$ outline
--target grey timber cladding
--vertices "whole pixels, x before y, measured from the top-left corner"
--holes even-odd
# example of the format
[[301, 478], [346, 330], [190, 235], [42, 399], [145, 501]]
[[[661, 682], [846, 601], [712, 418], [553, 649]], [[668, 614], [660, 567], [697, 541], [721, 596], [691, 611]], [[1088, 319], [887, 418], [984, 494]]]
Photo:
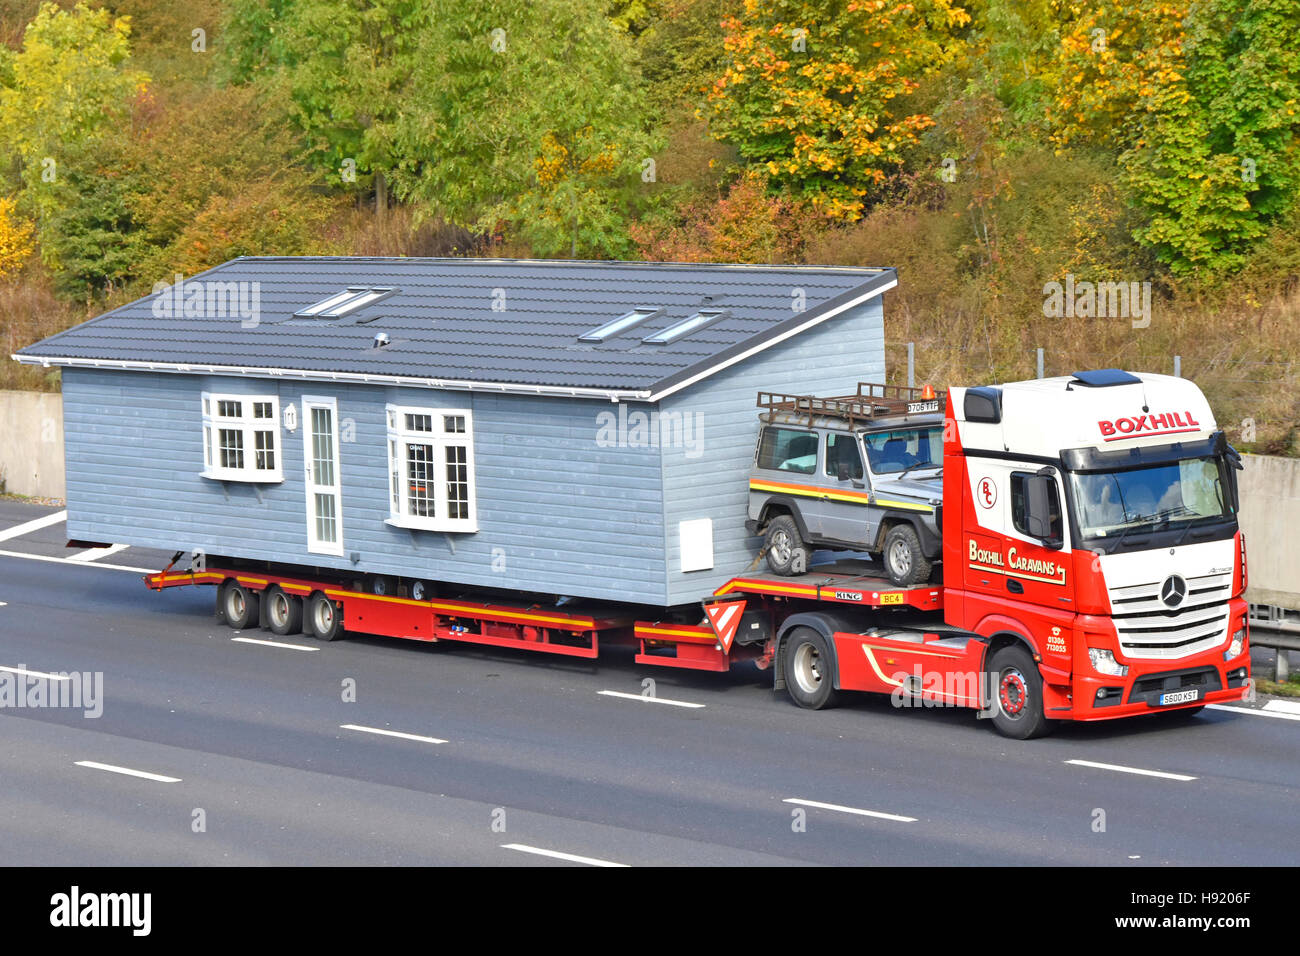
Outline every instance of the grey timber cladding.
[[[19, 351], [21, 361], [151, 363], [215, 368], [268, 369], [542, 387], [657, 392], [774, 340], [822, 314], [883, 290], [897, 279], [892, 269], [464, 259], [302, 258], [245, 257], [184, 280], [180, 295], [148, 296]], [[338, 318], [296, 318], [293, 314], [350, 286], [390, 287], [394, 294]], [[256, 289], [256, 317], [252, 322], [221, 297], [199, 315], [187, 315], [185, 304], [195, 289], [235, 289], [240, 283], [248, 306]], [[634, 330], [600, 343], [578, 342], [581, 335], [639, 306], [664, 310]], [[666, 345], [644, 344], [642, 339], [703, 309], [725, 309], [726, 316]], [[391, 340], [385, 348], [372, 347], [379, 331]]]
[[[424, 578], [475, 586], [525, 590], [661, 605], [665, 598], [661, 461], [656, 448], [602, 447], [596, 443], [597, 413], [611, 405], [586, 399], [485, 394], [357, 385], [324, 388], [322, 384], [68, 368], [64, 380], [68, 537], [166, 549], [202, 549], [211, 554]], [[273, 485], [200, 478], [203, 456], [200, 394], [205, 390], [252, 395], [278, 394], [282, 408], [306, 395], [330, 394], [338, 399], [343, 557], [308, 552], [304, 486], [303, 429], [279, 431], [285, 481]], [[389, 515], [385, 410], [387, 402], [473, 410], [479, 531], [473, 534], [414, 531], [384, 524]]]

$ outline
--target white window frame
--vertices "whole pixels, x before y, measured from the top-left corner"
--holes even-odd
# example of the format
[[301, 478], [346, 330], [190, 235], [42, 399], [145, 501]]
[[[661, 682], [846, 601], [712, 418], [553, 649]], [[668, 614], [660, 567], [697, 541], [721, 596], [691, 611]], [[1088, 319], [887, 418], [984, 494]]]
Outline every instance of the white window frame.
[[[278, 396], [202, 392], [201, 398], [204, 456], [201, 477], [219, 480], [259, 483], [283, 483], [283, 445], [280, 434], [280, 410]], [[242, 468], [224, 467], [220, 465], [220, 432], [224, 430], [238, 431], [241, 436], [244, 463]], [[257, 435], [260, 431], [272, 434], [274, 462], [274, 468], [257, 468]], [[227, 401], [240, 402], [240, 416], [224, 416], [219, 413], [219, 403]], [[254, 418], [254, 405], [269, 403], [271, 407], [270, 418]]]
[[[389, 517], [385, 522], [391, 525], [411, 529], [450, 532], [477, 532], [476, 484], [474, 465], [472, 412], [468, 409], [432, 408], [390, 404], [386, 406]], [[411, 485], [410, 462], [405, 447], [408, 442], [433, 446], [434, 516], [412, 515], [409, 491]], [[467, 494], [467, 515], [463, 518], [448, 518], [448, 492], [445, 472], [447, 448], [463, 447], [465, 455]], [[407, 429], [406, 415], [430, 416], [434, 427], [430, 432]], [[444, 418], [463, 417], [465, 428], [464, 432], [446, 432]]]

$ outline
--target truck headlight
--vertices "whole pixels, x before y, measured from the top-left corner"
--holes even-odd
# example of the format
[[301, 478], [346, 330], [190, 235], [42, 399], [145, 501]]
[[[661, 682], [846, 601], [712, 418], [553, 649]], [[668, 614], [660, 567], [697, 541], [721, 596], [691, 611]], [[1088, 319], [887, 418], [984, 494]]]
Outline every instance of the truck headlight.
[[1224, 653], [1224, 660], [1228, 661], [1232, 660], [1241, 655], [1246, 635], [1246, 630], [1242, 628], [1236, 631], [1233, 635], [1228, 649]]
[[1117, 662], [1112, 651], [1108, 649], [1089, 648], [1088, 652], [1091, 664], [1096, 671], [1104, 675], [1122, 677], [1127, 675], [1128, 667]]

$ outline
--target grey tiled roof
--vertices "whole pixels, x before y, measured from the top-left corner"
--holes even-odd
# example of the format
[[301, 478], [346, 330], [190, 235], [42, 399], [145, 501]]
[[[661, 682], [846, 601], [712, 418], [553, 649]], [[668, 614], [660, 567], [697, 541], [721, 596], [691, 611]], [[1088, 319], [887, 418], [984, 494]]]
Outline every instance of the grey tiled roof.
[[[233, 260], [184, 282], [257, 282], [261, 309], [256, 327], [245, 327], [239, 316], [161, 317], [154, 314], [155, 296], [145, 297], [19, 351], [23, 359], [159, 363], [376, 375], [545, 387], [656, 391], [694, 375], [841, 304], [885, 287], [896, 279], [892, 269], [530, 260], [316, 257], [247, 257]], [[393, 287], [395, 294], [339, 319], [295, 319], [292, 314], [351, 285]], [[599, 345], [579, 342], [577, 337], [637, 307], [662, 307], [666, 313]], [[703, 308], [726, 309], [727, 316], [668, 345], [642, 344], [642, 338]], [[805, 291], [806, 310], [797, 314], [792, 305], [796, 288]], [[372, 347], [379, 331], [391, 338], [387, 348]], [[493, 310], [494, 292], [504, 299], [504, 311]]]

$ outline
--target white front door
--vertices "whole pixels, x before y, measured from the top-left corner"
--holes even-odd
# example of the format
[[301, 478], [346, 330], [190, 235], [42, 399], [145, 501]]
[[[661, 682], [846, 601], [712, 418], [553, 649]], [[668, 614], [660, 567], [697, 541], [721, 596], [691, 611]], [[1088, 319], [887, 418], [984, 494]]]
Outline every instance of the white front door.
[[304, 396], [302, 400], [308, 548], [309, 552], [336, 555], [343, 554], [342, 533], [342, 506], [339, 471], [337, 404], [334, 398]]

